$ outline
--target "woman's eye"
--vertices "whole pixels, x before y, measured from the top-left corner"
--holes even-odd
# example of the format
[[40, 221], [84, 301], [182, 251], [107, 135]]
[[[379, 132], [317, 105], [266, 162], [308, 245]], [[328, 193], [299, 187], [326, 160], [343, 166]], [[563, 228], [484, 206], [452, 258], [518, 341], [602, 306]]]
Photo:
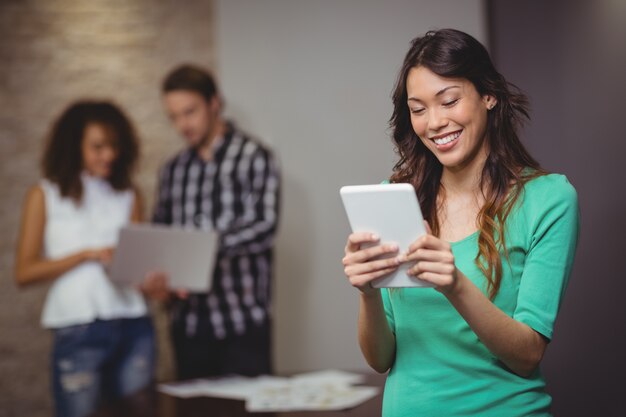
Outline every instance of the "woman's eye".
[[460, 99], [455, 99], [443, 103], [444, 106], [449, 107], [454, 106], [459, 100]]
[[413, 114], [414, 114], [418, 115], [423, 113], [424, 112], [424, 108], [417, 108], [413, 109], [413, 108], [409, 111]]

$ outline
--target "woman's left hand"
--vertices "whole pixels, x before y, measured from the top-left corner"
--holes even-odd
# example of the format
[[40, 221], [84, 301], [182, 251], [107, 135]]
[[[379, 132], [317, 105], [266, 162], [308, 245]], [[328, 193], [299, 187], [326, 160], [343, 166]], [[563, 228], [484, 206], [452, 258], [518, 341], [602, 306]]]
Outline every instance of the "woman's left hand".
[[407, 272], [408, 275], [414, 276], [422, 280], [433, 284], [437, 290], [446, 295], [452, 292], [456, 289], [460, 274], [454, 263], [455, 260], [452, 252], [450, 243], [440, 239], [432, 234], [430, 228], [426, 224], [427, 234], [422, 236], [412, 243], [403, 258], [403, 262], [417, 262]]

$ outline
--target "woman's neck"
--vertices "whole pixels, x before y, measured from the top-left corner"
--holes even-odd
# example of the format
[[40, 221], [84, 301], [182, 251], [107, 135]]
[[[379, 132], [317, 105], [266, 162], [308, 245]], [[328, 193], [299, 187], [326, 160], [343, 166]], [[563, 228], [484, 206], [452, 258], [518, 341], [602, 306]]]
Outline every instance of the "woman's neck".
[[487, 158], [486, 152], [482, 157], [476, 157], [468, 164], [459, 168], [448, 168], [444, 167], [441, 178], [441, 183], [448, 194], [471, 194], [475, 195], [480, 194], [482, 178], [482, 174]]
[[439, 235], [442, 239], [452, 242], [457, 242], [476, 232], [479, 227], [478, 216], [484, 204], [484, 199], [482, 179], [482, 171], [486, 160], [486, 156], [482, 161], [475, 157], [470, 164], [460, 169], [448, 169], [444, 167], [441, 179], [441, 188], [438, 197], [437, 207], [439, 226]]

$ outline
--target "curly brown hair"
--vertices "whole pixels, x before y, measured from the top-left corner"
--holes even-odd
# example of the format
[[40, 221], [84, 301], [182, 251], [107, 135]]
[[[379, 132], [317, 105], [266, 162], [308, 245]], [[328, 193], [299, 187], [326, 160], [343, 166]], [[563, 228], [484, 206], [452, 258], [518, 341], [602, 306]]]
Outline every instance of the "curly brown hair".
[[83, 188], [80, 176], [83, 169], [82, 150], [82, 143], [85, 130], [89, 124], [94, 123], [103, 126], [112, 137], [116, 144], [118, 155], [113, 165], [111, 175], [106, 179], [115, 190], [125, 190], [133, 186], [131, 177], [139, 156], [139, 145], [134, 128], [129, 119], [117, 105], [107, 101], [82, 100], [70, 104], [63, 112], [54, 123], [49, 133], [47, 144], [42, 160], [42, 169], [44, 177], [58, 185], [62, 196], [71, 198], [78, 203], [82, 200]]
[[488, 114], [486, 135], [490, 150], [482, 172], [480, 186], [486, 202], [478, 214], [479, 236], [479, 253], [474, 261], [486, 276], [488, 296], [493, 300], [499, 289], [502, 276], [501, 248], [506, 255], [504, 224], [526, 181], [546, 173], [536, 160], [532, 158], [521, 143], [517, 131], [523, 121], [529, 119], [527, 98], [517, 87], [510, 83], [496, 70], [486, 49], [472, 36], [454, 29], [443, 29], [428, 32], [423, 36], [414, 39], [401, 67], [392, 97], [394, 109], [389, 122], [399, 158], [390, 181], [411, 183], [414, 187], [424, 215], [435, 235], [439, 235], [438, 196], [444, 191], [440, 181], [443, 167], [434, 154], [429, 151], [412, 128], [407, 100], [407, 79], [409, 71], [415, 67], [424, 67], [442, 77], [469, 79], [481, 96], [490, 95], [496, 98], [497, 104]]

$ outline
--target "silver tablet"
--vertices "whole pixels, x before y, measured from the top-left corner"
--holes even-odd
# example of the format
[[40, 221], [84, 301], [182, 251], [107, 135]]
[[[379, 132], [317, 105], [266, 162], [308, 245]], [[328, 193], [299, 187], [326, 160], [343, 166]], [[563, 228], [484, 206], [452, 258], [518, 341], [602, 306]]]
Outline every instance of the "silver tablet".
[[[340, 189], [340, 193], [351, 228], [353, 232], [371, 232], [380, 235], [380, 243], [397, 243], [400, 253], [405, 252], [416, 239], [426, 233], [422, 215], [413, 186], [409, 184], [377, 184], [375, 185], [367, 185], [345, 186]], [[432, 285], [417, 278], [408, 276], [406, 272], [415, 263], [406, 263], [399, 266], [397, 270], [372, 282], [373, 287], [432, 287]]]
[[140, 283], [145, 277], [148, 272], [159, 271], [167, 274], [171, 288], [187, 289], [192, 292], [208, 292], [211, 286], [218, 245], [218, 234], [213, 231], [202, 231], [170, 226], [147, 224], [132, 224], [120, 229], [119, 239], [109, 272], [110, 279], [114, 282], [121, 284], [132, 285]]

